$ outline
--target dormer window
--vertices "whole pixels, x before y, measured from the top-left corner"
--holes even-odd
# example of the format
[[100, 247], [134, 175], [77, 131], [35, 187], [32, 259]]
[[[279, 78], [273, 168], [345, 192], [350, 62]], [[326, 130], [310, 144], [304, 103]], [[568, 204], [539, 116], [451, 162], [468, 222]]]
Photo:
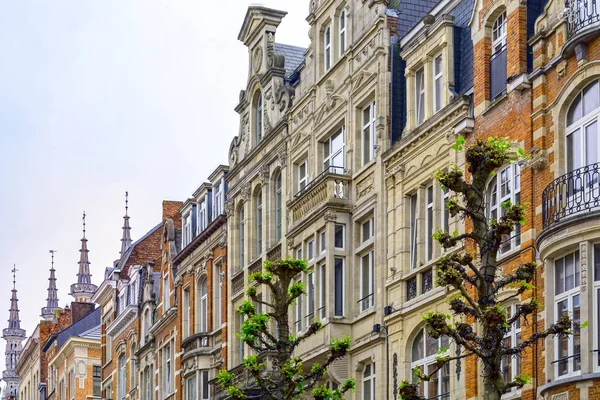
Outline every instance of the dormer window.
[[259, 91], [256, 98], [255, 115], [255, 132], [256, 144], [260, 143], [262, 139], [262, 130], [263, 108], [263, 104], [262, 95]]
[[205, 199], [200, 202], [198, 209], [198, 233], [202, 232], [207, 226], [208, 222], [207, 203], [206, 199]]
[[332, 61], [332, 50], [331, 45], [332, 47], [331, 38], [331, 25], [329, 25], [325, 28], [324, 35], [324, 72], [328, 71], [331, 67]]
[[184, 247], [188, 245], [191, 241], [193, 237], [192, 226], [192, 214], [193, 213], [189, 212], [183, 217], [183, 225], [182, 246]]
[[223, 213], [224, 195], [223, 181], [218, 181], [220, 182], [215, 183], [214, 187], [213, 206], [213, 218], [217, 217]]
[[339, 53], [340, 57], [343, 55], [346, 49], [346, 36], [347, 14], [345, 9], [340, 12], [339, 21]]

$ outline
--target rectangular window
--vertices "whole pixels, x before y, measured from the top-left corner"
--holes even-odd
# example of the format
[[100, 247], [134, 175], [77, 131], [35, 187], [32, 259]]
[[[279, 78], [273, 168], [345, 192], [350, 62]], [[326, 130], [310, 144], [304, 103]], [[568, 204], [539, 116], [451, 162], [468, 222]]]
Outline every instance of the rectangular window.
[[440, 54], [433, 60], [433, 64], [434, 100], [433, 104], [434, 112], [438, 111], [442, 108], [443, 98], [443, 76], [442, 55]]
[[430, 261], [433, 257], [433, 236], [434, 230], [433, 223], [434, 225], [433, 214], [433, 206], [434, 202], [433, 195], [433, 186], [429, 186], [426, 191], [426, 229], [426, 261]]
[[361, 257], [361, 297], [360, 304], [361, 312], [369, 309], [374, 306], [374, 252], [372, 251]]
[[319, 309], [320, 313], [320, 318], [322, 319], [326, 318], [326, 300], [327, 302], [326, 293], [326, 281], [327, 283], [326, 274], [326, 264], [322, 264], [319, 268], [320, 273], [319, 280], [319, 293], [320, 305]]
[[362, 222], [361, 229], [361, 243], [363, 243], [373, 238], [374, 236], [374, 220], [375, 219], [371, 218], [363, 223]]
[[346, 10], [344, 9], [340, 12], [339, 21], [339, 53], [340, 57], [343, 55], [346, 49], [346, 33], [347, 17]]
[[332, 51], [331, 46], [331, 25], [329, 25], [325, 28], [324, 35], [324, 72], [328, 71], [331, 67], [331, 61], [332, 63], [331, 55]]
[[307, 244], [308, 261], [314, 259], [315, 256], [314, 251], [315, 246], [315, 242], [314, 240], [310, 240]]
[[307, 186], [308, 182], [308, 167], [307, 160], [305, 160], [299, 164], [298, 165], [298, 190], [301, 191]]
[[208, 400], [210, 395], [209, 390], [209, 371], [207, 370], [201, 370], [200, 372], [201, 384], [200, 386], [201, 390], [201, 400]]
[[303, 258], [303, 254], [302, 247], [299, 247], [296, 251], [296, 255], [298, 260], [302, 260]]
[[421, 273], [421, 294], [427, 293], [429, 291], [433, 288], [433, 275], [432, 268], [428, 270]]
[[555, 295], [560, 295], [580, 286], [580, 267], [579, 250], [564, 257], [555, 260]]
[[221, 265], [217, 265], [215, 269], [215, 275], [218, 283], [217, 286], [217, 295], [215, 301], [216, 305], [215, 310], [216, 308], [216, 328], [220, 328], [222, 324], [222, 298], [223, 280], [223, 276], [221, 270]]
[[[238, 350], [240, 359], [240, 363], [242, 362], [245, 354], [244, 351], [244, 342], [240, 339], [238, 339], [239, 343], [239, 347]], [[244, 315], [239, 315], [239, 327], [238, 331], [241, 331], [243, 323], [244, 323]]]
[[374, 151], [376, 143], [375, 138], [375, 102], [372, 102], [366, 107], [362, 110], [362, 165], [365, 165], [369, 162], [374, 158]]
[[420, 68], [415, 74], [415, 99], [416, 121], [417, 125], [421, 124], [424, 120], [425, 114], [425, 95], [424, 72], [424, 68]]
[[214, 187], [213, 204], [213, 214], [212, 218], [215, 218], [223, 213], [224, 201], [224, 181], [220, 181], [215, 183]]
[[441, 203], [442, 219], [441, 223], [442, 227], [442, 228], [445, 232], [449, 232], [449, 221], [450, 215], [448, 209], [447, 211], [446, 203], [450, 198], [450, 193], [448, 189], [447, 188], [443, 188], [443, 194]]
[[75, 376], [73, 372], [70, 372], [69, 375], [69, 394], [71, 399], [74, 399], [75, 397]]
[[371, 363], [365, 365], [363, 372], [363, 377], [362, 381], [363, 385], [363, 393], [362, 400], [375, 400], [376, 398], [375, 393], [376, 395], [375, 370], [375, 363]]
[[183, 290], [183, 313], [182, 324], [183, 336], [184, 338], [189, 337], [190, 333], [190, 291], [188, 287]]
[[[107, 334], [105, 337], [106, 337], [106, 345], [105, 349], [106, 359], [108, 361], [112, 360], [112, 338], [111, 336]], [[107, 325], [108, 327], [108, 322]]]
[[189, 400], [197, 400], [196, 391], [196, 386], [197, 388], [196, 381], [196, 376], [194, 375], [186, 379], [186, 399]]
[[344, 258], [335, 258], [334, 261], [334, 316], [339, 317], [343, 317], [344, 313]]
[[165, 354], [165, 393], [169, 395], [172, 391], [172, 383], [171, 378], [172, 370], [171, 349], [169, 344], [164, 348]]
[[277, 242], [281, 240], [282, 234], [282, 176], [280, 171], [275, 181], [275, 238]]
[[102, 379], [101, 372], [101, 367], [99, 366], [93, 366], [93, 396], [96, 397], [100, 397], [101, 395], [101, 383]]
[[244, 205], [242, 205], [240, 209], [239, 238], [239, 245], [240, 265], [240, 269], [244, 269], [245, 259], [245, 224]]
[[407, 301], [410, 300], [414, 299], [417, 295], [417, 281], [416, 277], [412, 277], [414, 278], [411, 278], [406, 281], [407, 289]]
[[417, 195], [415, 194], [410, 196], [409, 200], [410, 208], [410, 265], [411, 269], [416, 268], [417, 260]]
[[326, 232], [327, 231], [323, 230], [319, 233], [319, 241], [320, 251], [321, 253], [325, 252], [326, 248]]
[[206, 200], [204, 200], [200, 202], [198, 209], [198, 233], [199, 233], [205, 230], [208, 224], [208, 216]]
[[[296, 332], [301, 332], [302, 328], [302, 295], [300, 295], [300, 296], [296, 298]], [[298, 279], [297, 284], [301, 284], [303, 280], [299, 280]]]
[[145, 396], [144, 400], [152, 400], [153, 396], [152, 383], [152, 377], [153, 371], [148, 367], [147, 366], [144, 374], [145, 376]]
[[262, 194], [260, 191], [256, 197], [256, 205], [257, 209], [256, 214], [256, 246], [257, 256], [261, 254], [262, 250], [262, 227], [263, 211], [262, 198]]
[[323, 170], [340, 174], [344, 173], [344, 168], [345, 164], [344, 159], [344, 128], [342, 127], [338, 132], [334, 134], [323, 143], [324, 154], [323, 152]]
[[170, 307], [169, 296], [169, 282], [168, 277], [164, 277], [163, 282], [163, 313], [167, 311]]
[[314, 299], [315, 295], [314, 280], [314, 273], [310, 272], [307, 276], [307, 286], [306, 290], [307, 294], [306, 319], [306, 327], [308, 328], [311, 324], [313, 319], [315, 318], [314, 313]]
[[569, 336], [555, 338], [556, 342], [556, 357], [554, 363], [558, 376], [562, 376], [577, 373], [581, 370], [581, 360], [580, 356], [581, 350], [580, 325], [581, 321], [580, 296], [580, 259], [579, 250], [555, 260], [554, 270], [555, 288], [556, 320], [565, 312], [573, 319], [573, 334]]
[[183, 236], [182, 243], [183, 247], [187, 246], [191, 241], [192, 239], [192, 215], [193, 214], [189, 213], [183, 217]]
[[345, 233], [344, 225], [335, 224], [334, 239], [334, 247], [338, 249], [344, 249]]

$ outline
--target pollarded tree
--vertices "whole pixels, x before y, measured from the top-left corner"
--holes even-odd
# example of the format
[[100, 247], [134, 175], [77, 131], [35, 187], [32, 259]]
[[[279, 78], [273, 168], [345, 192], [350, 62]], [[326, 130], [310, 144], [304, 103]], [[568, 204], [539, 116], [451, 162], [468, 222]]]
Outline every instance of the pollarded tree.
[[[503, 394], [515, 387], [520, 388], [530, 381], [529, 377], [519, 374], [509, 381], [505, 381], [501, 368], [502, 360], [520, 355], [539, 340], [553, 335], [564, 336], [571, 334], [572, 318], [566, 314], [561, 315], [557, 323], [549, 325], [545, 330], [534, 332], [514, 346], [502, 340], [512, 327], [522, 321], [526, 324], [530, 316], [538, 311], [539, 302], [532, 296], [518, 306], [515, 312], [509, 313], [499, 300], [499, 294], [508, 289], [513, 289], [503, 301], [513, 298], [519, 299], [524, 293], [532, 291], [537, 266], [535, 262], [520, 264], [511, 274], [505, 274], [502, 265], [497, 259], [502, 241], [511, 237], [518, 224], [524, 224], [526, 205], [507, 202], [501, 203], [502, 211], [500, 218], [490, 218], [486, 203], [486, 186], [498, 169], [507, 164], [517, 162], [526, 156], [522, 149], [512, 150], [512, 142], [503, 138], [490, 138], [486, 140], [478, 139], [464, 151], [469, 175], [466, 180], [463, 173], [456, 165], [448, 171], [438, 171], [436, 178], [442, 186], [455, 193], [445, 204], [451, 216], [458, 216], [469, 223], [470, 229], [464, 234], [437, 231], [434, 237], [444, 249], [449, 249], [462, 242], [467, 250], [463, 253], [449, 252], [437, 261], [437, 285], [455, 288], [458, 293], [449, 300], [451, 315], [435, 312], [426, 313], [423, 317], [427, 334], [435, 339], [445, 336], [452, 338], [460, 350], [457, 356], [452, 357], [442, 350], [436, 361], [436, 368], [427, 374], [418, 370], [412, 371], [419, 380], [430, 380], [446, 363], [474, 355], [480, 362], [484, 386], [483, 398], [487, 400], [499, 400]], [[401, 397], [405, 400], [422, 399], [417, 384], [404, 381], [400, 386]], [[460, 136], [452, 149], [462, 152], [465, 140]]]
[[[299, 297], [305, 294], [304, 285], [293, 280], [297, 275], [307, 271], [306, 261], [287, 258], [273, 262], [264, 262], [264, 270], [249, 275], [249, 282], [265, 285], [271, 293], [271, 302], [265, 301], [257, 295], [256, 286], [250, 286], [247, 292], [248, 299], [236, 310], [245, 317], [238, 337], [258, 354], [244, 357], [243, 364], [253, 378], [250, 384], [243, 386], [235, 382], [235, 375], [224, 370], [220, 372], [217, 378], [218, 384], [234, 399], [247, 399], [256, 398], [272, 400], [281, 400], [304, 399], [310, 395], [317, 400], [340, 400], [346, 391], [354, 388], [355, 382], [350, 378], [339, 389], [333, 390], [321, 384], [327, 372], [327, 367], [336, 360], [345, 357], [350, 347], [350, 338], [332, 339], [326, 359], [322, 364], [314, 363], [306, 373], [302, 359], [294, 354], [299, 344], [316, 334], [322, 327], [321, 321], [315, 321], [301, 334], [296, 336], [291, 333], [289, 318], [289, 311]], [[268, 312], [258, 313], [254, 304], [260, 304]], [[270, 332], [270, 321], [275, 321], [276, 332]]]

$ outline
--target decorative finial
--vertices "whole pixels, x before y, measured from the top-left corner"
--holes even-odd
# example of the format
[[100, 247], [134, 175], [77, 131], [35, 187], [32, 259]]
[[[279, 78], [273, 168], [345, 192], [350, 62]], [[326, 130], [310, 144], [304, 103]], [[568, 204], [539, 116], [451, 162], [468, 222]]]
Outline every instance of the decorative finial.
[[83, 219], [82, 217], [83, 223], [83, 238], [85, 238], [86, 228], [86, 222], [85, 224], [86, 214], [84, 210], [83, 213]]
[[11, 271], [13, 275], [13, 289], [17, 288], [16, 287], [16, 271], [17, 273], [18, 269], [16, 269], [16, 263], [15, 265], [14, 263], [13, 268]]
[[58, 252], [56, 251], [58, 250], [49, 250], [49, 253], [51, 253], [51, 269], [54, 269], [54, 253]]
[[125, 203], [126, 217], [128, 214], [128, 191], [126, 191], [125, 196], [126, 200]]

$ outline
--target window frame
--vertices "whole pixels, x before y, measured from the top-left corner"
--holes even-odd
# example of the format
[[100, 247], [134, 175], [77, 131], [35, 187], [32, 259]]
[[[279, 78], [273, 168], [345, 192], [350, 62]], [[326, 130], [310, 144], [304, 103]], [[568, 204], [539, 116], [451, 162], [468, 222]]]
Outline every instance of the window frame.
[[[334, 257], [334, 317], [343, 318], [345, 313], [345, 258], [341, 257]], [[341, 304], [339, 304], [340, 308], [338, 308], [338, 290], [340, 293], [340, 300]], [[338, 282], [338, 267], [341, 269], [341, 273], [339, 274], [341, 281]], [[338, 265], [338, 259], [341, 263]]]
[[[308, 161], [309, 160], [305, 159], [303, 160], [297, 164], [298, 180], [298, 192], [300, 192], [306, 188], [308, 184]], [[302, 168], [304, 168], [304, 175], [302, 175]]]
[[256, 99], [255, 110], [255, 115], [254, 113], [255, 121], [255, 134], [256, 146], [260, 143], [263, 137], [263, 103], [262, 92], [258, 91]]
[[415, 71], [415, 92], [414, 90], [415, 98], [415, 121], [417, 126], [423, 123], [425, 119], [425, 70], [424, 66], [422, 66]]
[[259, 256], [262, 252], [262, 246], [263, 242], [262, 238], [263, 210], [262, 188], [259, 189], [256, 195], [256, 255]]
[[[361, 378], [362, 386], [362, 400], [376, 400], [376, 362], [371, 362], [364, 365], [362, 373], [362, 380]], [[368, 382], [370, 390], [369, 389], [368, 393], [365, 387]]]
[[[346, 237], [345, 226], [344, 224], [334, 224], [334, 249], [340, 250], [344, 250], [345, 248]], [[337, 246], [336, 239], [337, 232], [335, 232], [335, 230], [337, 227], [341, 227], [342, 242], [342, 246], [340, 247]]]
[[[521, 186], [520, 182], [521, 176], [520, 166], [516, 163], [501, 167], [496, 170], [496, 174], [491, 178], [486, 187], [486, 201], [487, 215], [490, 220], [501, 218], [503, 210], [502, 204], [506, 201], [510, 200], [512, 204], [520, 204], [520, 194]], [[504, 238], [499, 248], [499, 254], [500, 258], [519, 250], [521, 245], [521, 233], [520, 224], [516, 224], [515, 230], [512, 232], [512, 236], [508, 238]], [[506, 182], [509, 192], [503, 194], [503, 188]], [[503, 176], [507, 176], [507, 180], [503, 181]]]
[[203, 333], [208, 332], [208, 281], [207, 277], [201, 277], [199, 284], [199, 290], [200, 294], [199, 299], [199, 321], [198, 325], [199, 333], [201, 332]]
[[418, 198], [417, 193], [408, 196], [409, 200], [409, 243], [410, 265], [410, 269], [414, 271], [417, 267], [418, 253]]
[[324, 56], [324, 73], [330, 70], [332, 66], [332, 51], [331, 28], [331, 24], [327, 24], [323, 32]]
[[[374, 299], [374, 284], [375, 278], [374, 263], [374, 249], [371, 249], [365, 253], [364, 253], [359, 256], [360, 274], [360, 301], [359, 299], [360, 307], [360, 312], [365, 312], [373, 308], [375, 304]], [[365, 277], [365, 269], [366, 271], [366, 276], [368, 280], [367, 282], [364, 281]], [[366, 293], [364, 292], [366, 288], [371, 293]], [[367, 265], [364, 264], [365, 257], [367, 260]]]
[[306, 316], [305, 314], [306, 322], [307, 329], [312, 324], [312, 320], [315, 319], [315, 307], [314, 309], [315, 301], [315, 284], [314, 286], [315, 280], [314, 271], [310, 270], [312, 271], [307, 272], [306, 287], [306, 296], [307, 300], [306, 309]]
[[[431, 352], [431, 355], [428, 355], [428, 345], [433, 343], [428, 341], [428, 337], [426, 333], [425, 328], [421, 327], [418, 332], [412, 340], [410, 346], [410, 360], [411, 372], [413, 369], [423, 367], [423, 372], [428, 373], [427, 367], [436, 365], [436, 358], [439, 356], [450, 355], [450, 339], [445, 337], [448, 341], [444, 344], [444, 338], [442, 337], [435, 339], [437, 348], [436, 351]], [[443, 396], [450, 393], [451, 371], [448, 362], [444, 367], [437, 372], [438, 376], [437, 381], [438, 386], [436, 391], [440, 393], [435, 398], [444, 398]], [[423, 357], [417, 360], [414, 360], [414, 351], [415, 341], [419, 340], [419, 336], [422, 336], [423, 349], [422, 347]], [[430, 386], [434, 380], [433, 375], [432, 378], [429, 382], [422, 382], [421, 395], [427, 398], [431, 396], [429, 392]], [[448, 392], [442, 392], [444, 382], [442, 372], [447, 372], [446, 379], [448, 386]], [[446, 344], [447, 351], [443, 352], [438, 351]]]
[[[443, 108], [444, 104], [443, 94], [444, 90], [443, 73], [444, 72], [443, 63], [444, 62], [443, 53], [439, 53], [437, 56], [433, 57], [432, 65], [433, 83], [433, 113], [437, 112]], [[439, 58], [440, 62], [439, 66], [440, 70], [436, 72], [436, 68], [437, 66], [436, 62]]]
[[[501, 364], [501, 373], [507, 382], [513, 380], [522, 370], [522, 356], [519, 354], [514, 354], [516, 355], [503, 357]], [[503, 341], [508, 340], [510, 343], [510, 347], [514, 347], [521, 343], [521, 332], [522, 328], [520, 319], [518, 319], [510, 326], [510, 330], [504, 335]], [[506, 307], [509, 319], [518, 311], [518, 304], [511, 304]], [[508, 380], [504, 374], [504, 368], [507, 358], [510, 359], [510, 370]], [[509, 392], [504, 394], [504, 396], [513, 395], [521, 391], [520, 388], [513, 387]]]
[[321, 320], [326, 319], [327, 315], [326, 310], [327, 312], [327, 298], [326, 294], [327, 290], [327, 272], [326, 263], [322, 262], [318, 267], [319, 271], [319, 316]]
[[503, 10], [494, 21], [492, 25], [492, 55], [497, 54], [505, 48], [507, 41], [507, 26], [506, 28], [507, 20], [507, 11]]
[[[362, 166], [366, 165], [375, 159], [376, 136], [375, 132], [376, 126], [376, 103], [374, 99], [361, 109], [361, 137], [362, 141], [361, 158]], [[365, 112], [367, 109], [369, 114], [368, 121], [365, 121]]]
[[[345, 169], [345, 128], [346, 127], [342, 126], [326, 139], [323, 143], [323, 171], [327, 171], [335, 173], [343, 173]], [[334, 141], [340, 134], [342, 143], [340, 148], [334, 148]], [[342, 165], [334, 165], [333, 161], [336, 157], [341, 155]], [[337, 171], [340, 167], [343, 171]]]
[[280, 170], [275, 179], [275, 238], [276, 242], [280, 241], [282, 237], [282, 175]]
[[339, 28], [338, 32], [339, 54], [340, 59], [344, 54], [346, 50], [347, 46], [347, 13], [345, 9], [341, 9], [338, 20]]
[[[301, 295], [296, 298], [296, 308], [295, 313], [296, 317], [295, 326], [296, 333], [298, 333], [302, 332], [302, 326], [303, 328], [302, 319], [303, 319], [302, 312], [302, 306], [303, 308], [302, 301], [302, 295]], [[295, 280], [297, 284], [302, 284], [302, 279]]]
[[244, 268], [245, 260], [245, 219], [244, 208], [245, 204], [240, 205], [239, 218], [239, 252], [240, 270]]
[[434, 229], [434, 209], [435, 197], [434, 188], [432, 184], [425, 189], [425, 204], [426, 208], [425, 217], [425, 261], [428, 262], [432, 261], [434, 257], [433, 251], [434, 247], [433, 239]]
[[197, 400], [197, 379], [196, 374], [193, 374], [185, 378], [186, 384], [185, 386], [186, 396], [185, 395], [186, 400]]
[[118, 391], [117, 398], [122, 400], [126, 398], [127, 393], [126, 388], [126, 357], [125, 353], [121, 353], [118, 358]]

